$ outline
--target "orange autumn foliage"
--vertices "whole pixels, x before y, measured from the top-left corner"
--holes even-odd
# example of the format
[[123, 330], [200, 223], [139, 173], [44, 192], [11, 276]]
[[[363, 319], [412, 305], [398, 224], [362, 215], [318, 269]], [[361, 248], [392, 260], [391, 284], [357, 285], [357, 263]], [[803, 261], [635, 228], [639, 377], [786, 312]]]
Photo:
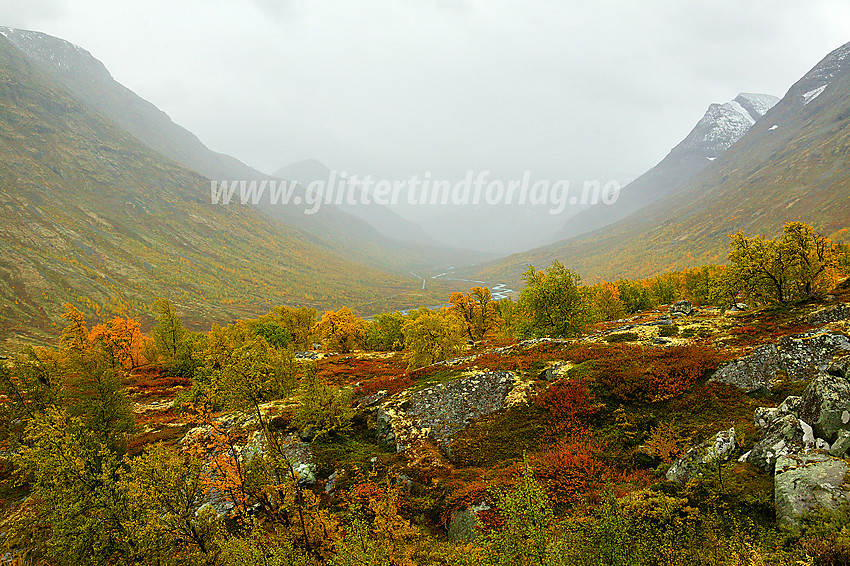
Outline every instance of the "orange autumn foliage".
[[100, 344], [101, 348], [110, 356], [113, 366], [119, 365], [125, 369], [133, 369], [148, 361], [144, 359], [143, 353], [151, 341], [150, 338], [144, 337], [141, 333], [139, 322], [132, 319], [125, 319], [117, 316], [106, 323], [94, 326], [87, 337], [90, 342]]

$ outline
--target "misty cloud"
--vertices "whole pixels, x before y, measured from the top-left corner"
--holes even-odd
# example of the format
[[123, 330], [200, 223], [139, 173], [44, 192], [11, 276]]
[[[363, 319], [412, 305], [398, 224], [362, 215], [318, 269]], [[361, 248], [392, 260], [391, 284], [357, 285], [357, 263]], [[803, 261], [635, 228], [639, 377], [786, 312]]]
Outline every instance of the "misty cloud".
[[461, 177], [465, 171], [486, 169], [507, 177], [529, 169], [541, 177], [574, 181], [635, 177], [659, 161], [690, 129], [711, 102], [726, 102], [742, 91], [782, 95], [791, 83], [832, 49], [845, 42], [850, 9], [838, 2], [732, 1], [689, 3], [656, 0], [649, 2], [450, 2], [439, 0], [406, 3], [346, 2], [157, 0], [131, 5], [100, 0], [22, 1], [3, 7], [4, 24], [43, 31], [82, 45], [105, 63], [116, 79], [154, 103], [212, 147], [268, 172], [291, 162], [313, 157], [333, 168], [388, 177], [404, 177], [429, 171], [442, 177]]

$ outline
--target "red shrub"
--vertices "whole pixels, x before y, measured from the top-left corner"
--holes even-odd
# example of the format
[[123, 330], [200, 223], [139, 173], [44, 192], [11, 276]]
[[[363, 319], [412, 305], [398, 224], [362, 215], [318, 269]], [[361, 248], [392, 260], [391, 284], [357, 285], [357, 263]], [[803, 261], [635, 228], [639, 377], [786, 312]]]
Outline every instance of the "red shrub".
[[664, 348], [657, 348], [618, 344], [609, 346], [591, 345], [574, 349], [569, 357], [577, 362], [593, 360], [595, 380], [609, 396], [624, 401], [644, 401], [655, 402], [675, 398], [694, 386], [699, 378], [716, 368], [721, 358], [716, 349], [698, 345]]
[[610, 481], [618, 476], [617, 471], [601, 458], [605, 444], [595, 439], [592, 432], [588, 430], [575, 430], [571, 436], [563, 439], [548, 450], [535, 456], [533, 463], [537, 477], [544, 483], [551, 501], [556, 508], [562, 509], [574, 506], [586, 499], [593, 501], [604, 487], [606, 481]]
[[551, 431], [556, 434], [568, 429], [576, 427], [585, 419], [597, 413], [600, 408], [599, 404], [594, 403], [594, 398], [584, 380], [580, 377], [574, 377], [566, 381], [550, 384], [544, 391], [539, 394], [535, 400], [535, 404], [549, 413], [551, 424]]

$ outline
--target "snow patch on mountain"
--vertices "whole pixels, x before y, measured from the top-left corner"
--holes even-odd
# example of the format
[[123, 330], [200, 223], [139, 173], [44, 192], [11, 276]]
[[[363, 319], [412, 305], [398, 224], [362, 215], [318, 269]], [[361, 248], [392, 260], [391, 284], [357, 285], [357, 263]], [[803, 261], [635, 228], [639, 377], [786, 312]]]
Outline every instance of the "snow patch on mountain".
[[746, 108], [748, 108], [751, 115], [755, 114], [756, 119], [766, 114], [775, 104], [779, 102], [779, 98], [771, 95], [754, 93], [740, 93], [734, 100]]
[[850, 69], [850, 42], [830, 53], [792, 87], [791, 91], [796, 95], [802, 95], [804, 105], [814, 99], [835, 77], [845, 73]]
[[735, 100], [728, 102], [727, 104], [736, 111], [740, 113], [744, 118], [750, 122], [750, 125], [754, 124], [756, 120], [740, 103]]
[[819, 96], [825, 89], [829, 85], [825, 84], [817, 88], [811, 90], [803, 94], [804, 106]]

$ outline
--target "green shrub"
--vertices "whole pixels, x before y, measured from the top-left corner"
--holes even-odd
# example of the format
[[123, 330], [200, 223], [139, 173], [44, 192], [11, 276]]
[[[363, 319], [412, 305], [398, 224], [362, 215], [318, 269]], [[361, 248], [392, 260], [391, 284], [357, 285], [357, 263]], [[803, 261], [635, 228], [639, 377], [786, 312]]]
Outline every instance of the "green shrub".
[[605, 338], [608, 343], [620, 343], [624, 342], [635, 341], [639, 339], [639, 334], [632, 332], [613, 333]]
[[671, 325], [667, 326], [659, 326], [659, 336], [664, 337], [670, 337], [679, 335], [679, 327], [675, 325]]
[[353, 392], [350, 388], [342, 387], [334, 387], [316, 378], [314, 373], [310, 372], [305, 376], [299, 396], [300, 406], [294, 411], [293, 424], [300, 430], [307, 430], [312, 428], [317, 437], [333, 433], [342, 433], [350, 431], [355, 410], [352, 406]]

